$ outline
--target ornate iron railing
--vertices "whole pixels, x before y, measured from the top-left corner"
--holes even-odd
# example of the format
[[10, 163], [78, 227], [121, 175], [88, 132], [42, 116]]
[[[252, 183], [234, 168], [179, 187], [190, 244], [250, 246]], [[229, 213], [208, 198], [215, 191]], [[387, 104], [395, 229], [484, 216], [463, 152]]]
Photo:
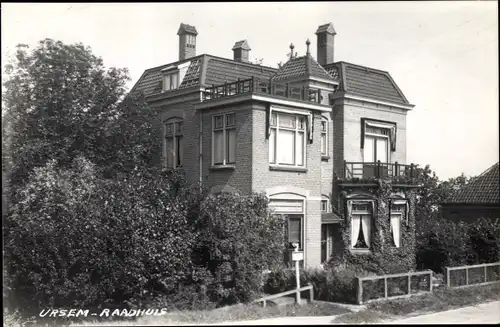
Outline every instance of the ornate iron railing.
[[350, 162], [344, 161], [344, 178], [349, 179], [357, 178], [362, 179], [376, 178], [393, 177], [406, 177], [411, 179], [417, 177], [418, 173], [416, 165], [412, 164], [409, 165], [396, 163], [384, 163], [379, 161], [375, 162]]

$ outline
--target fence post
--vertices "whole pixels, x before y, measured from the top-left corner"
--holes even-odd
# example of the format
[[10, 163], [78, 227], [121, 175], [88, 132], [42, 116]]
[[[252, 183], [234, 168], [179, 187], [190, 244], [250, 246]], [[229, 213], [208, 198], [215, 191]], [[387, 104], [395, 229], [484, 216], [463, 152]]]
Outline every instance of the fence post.
[[468, 268], [467, 267], [465, 268], [466, 272], [466, 285], [470, 285], [468, 283], [468, 278], [469, 280], [468, 275]]
[[433, 273], [431, 270], [429, 273], [429, 282], [430, 280], [429, 291], [432, 292], [433, 290], [433, 283], [432, 279], [433, 277]]
[[408, 295], [411, 295], [411, 273], [408, 273]]
[[362, 282], [361, 278], [357, 277], [358, 281], [357, 299], [357, 304], [361, 304], [362, 302]]
[[387, 277], [385, 277], [384, 280], [384, 298], [387, 298], [388, 296], [388, 288], [387, 281]]
[[445, 267], [446, 273], [446, 281], [447, 287], [451, 287], [450, 275], [450, 271], [448, 267]]
[[314, 299], [314, 290], [312, 285], [310, 283], [311, 288], [310, 289], [310, 303], [312, 303]]
[[266, 306], [266, 300], [264, 300], [263, 303], [263, 308], [267, 307]]
[[487, 267], [485, 264], [484, 268], [485, 278], [485, 284], [487, 281]]

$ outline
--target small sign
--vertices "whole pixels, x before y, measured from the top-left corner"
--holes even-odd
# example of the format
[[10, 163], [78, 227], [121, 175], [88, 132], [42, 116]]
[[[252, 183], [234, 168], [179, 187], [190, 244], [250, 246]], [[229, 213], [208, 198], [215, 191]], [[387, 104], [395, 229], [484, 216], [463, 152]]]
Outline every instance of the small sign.
[[304, 258], [304, 253], [302, 252], [292, 252], [292, 261], [302, 261]]

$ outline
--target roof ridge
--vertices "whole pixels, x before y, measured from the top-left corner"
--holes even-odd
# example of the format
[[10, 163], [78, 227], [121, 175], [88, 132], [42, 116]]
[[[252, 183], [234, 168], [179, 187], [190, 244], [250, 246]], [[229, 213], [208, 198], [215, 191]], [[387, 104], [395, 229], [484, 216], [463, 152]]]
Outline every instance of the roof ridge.
[[328, 76], [333, 80], [335, 80], [322, 65], [321, 65], [311, 56], [309, 56], [316, 65]]
[[485, 175], [491, 171], [496, 167], [494, 166], [498, 166], [499, 164], [499, 162], [498, 162], [494, 164], [487, 169], [479, 175], [475, 177], [478, 178]]

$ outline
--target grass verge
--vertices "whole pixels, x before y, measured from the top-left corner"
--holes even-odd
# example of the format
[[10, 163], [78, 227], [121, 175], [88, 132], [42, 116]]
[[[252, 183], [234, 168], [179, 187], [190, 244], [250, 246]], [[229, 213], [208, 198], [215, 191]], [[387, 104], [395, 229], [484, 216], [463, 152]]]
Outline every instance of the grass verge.
[[441, 289], [428, 294], [407, 298], [374, 302], [367, 304], [367, 309], [362, 311], [349, 313], [337, 317], [331, 322], [338, 323], [372, 323], [388, 319], [398, 319], [405, 317], [418, 315], [455, 309], [462, 307], [469, 306], [491, 301], [500, 300], [500, 283], [498, 284], [479, 286], [471, 286], [466, 288], [448, 289]]

